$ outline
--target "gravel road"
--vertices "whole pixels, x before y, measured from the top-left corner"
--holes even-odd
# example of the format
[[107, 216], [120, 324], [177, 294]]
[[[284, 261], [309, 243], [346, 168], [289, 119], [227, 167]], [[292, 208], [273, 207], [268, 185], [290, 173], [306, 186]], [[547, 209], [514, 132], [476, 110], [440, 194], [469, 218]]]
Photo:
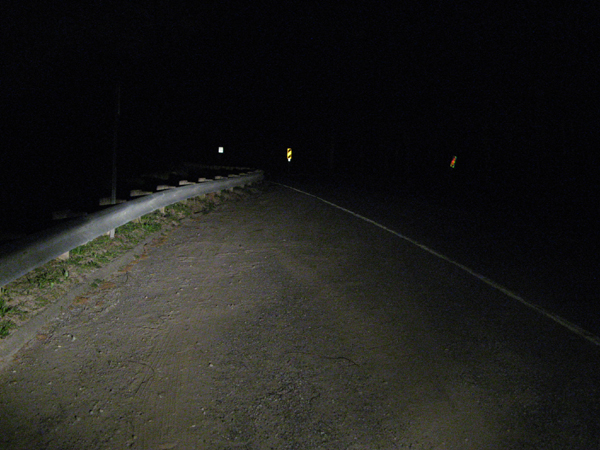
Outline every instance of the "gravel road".
[[5, 449], [293, 449], [600, 449], [600, 349], [444, 261], [376, 227], [312, 198], [279, 186], [265, 185], [261, 192], [241, 202], [224, 204], [209, 214], [188, 221], [152, 246], [134, 263], [116, 272], [98, 289], [79, 297], [0, 373], [0, 448]]

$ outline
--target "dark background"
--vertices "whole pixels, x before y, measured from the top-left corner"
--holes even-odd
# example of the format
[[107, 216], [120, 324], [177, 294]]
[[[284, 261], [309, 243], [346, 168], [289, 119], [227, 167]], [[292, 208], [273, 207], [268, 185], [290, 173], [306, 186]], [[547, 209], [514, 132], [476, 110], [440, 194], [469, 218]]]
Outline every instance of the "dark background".
[[[301, 2], [119, 1], [43, 2], [5, 0], [0, 7], [2, 59], [0, 176], [4, 223], [14, 223], [19, 214], [34, 222], [31, 210], [65, 208], [82, 198], [109, 196], [117, 85], [121, 91], [118, 136], [119, 179], [184, 161], [257, 167], [274, 176], [287, 173], [335, 176], [342, 183], [366, 183], [465, 206], [498, 204], [534, 213], [543, 221], [560, 223], [572, 233], [592, 233], [597, 206], [598, 124], [599, 115], [597, 5], [588, 1], [562, 7], [546, 2], [523, 1], [514, 9], [499, 2], [369, 2], [305, 1]], [[293, 148], [293, 162], [288, 164], [284, 154], [287, 147]], [[448, 167], [454, 154], [458, 158], [455, 169]], [[225, 146], [225, 155], [217, 155], [217, 146]]]

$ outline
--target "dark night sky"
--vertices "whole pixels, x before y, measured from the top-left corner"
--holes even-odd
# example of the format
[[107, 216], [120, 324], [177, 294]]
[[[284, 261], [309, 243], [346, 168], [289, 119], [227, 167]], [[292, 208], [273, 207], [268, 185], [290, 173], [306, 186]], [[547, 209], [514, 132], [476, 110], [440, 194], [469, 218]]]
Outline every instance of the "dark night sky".
[[125, 172], [139, 165], [151, 168], [172, 161], [214, 162], [217, 145], [226, 145], [228, 163], [276, 169], [285, 163], [285, 148], [294, 147], [294, 163], [305, 171], [327, 169], [330, 149], [335, 145], [336, 170], [380, 176], [411, 177], [415, 180], [437, 180], [446, 170], [452, 155], [459, 155], [456, 173], [476, 189], [545, 192], [552, 198], [568, 186], [568, 201], [587, 202], [596, 190], [594, 176], [597, 165], [599, 94], [598, 86], [597, 7], [592, 1], [562, 7], [546, 2], [524, 1], [514, 9], [501, 2], [405, 2], [327, 1], [279, 2], [119, 1], [45, 2], [4, 0], [1, 5], [3, 69], [1, 85], [3, 146], [1, 163], [4, 180], [43, 180], [49, 193], [66, 183], [108, 179], [116, 85], [122, 83], [119, 163]]

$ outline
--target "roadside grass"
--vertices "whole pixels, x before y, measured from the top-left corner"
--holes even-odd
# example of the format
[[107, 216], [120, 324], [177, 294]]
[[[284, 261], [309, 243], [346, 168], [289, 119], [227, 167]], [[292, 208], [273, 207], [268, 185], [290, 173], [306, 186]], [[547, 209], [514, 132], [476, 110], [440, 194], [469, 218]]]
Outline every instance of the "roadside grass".
[[[191, 199], [166, 207], [164, 213], [156, 211], [124, 225], [116, 229], [114, 238], [104, 235], [70, 251], [70, 259], [62, 260], [56, 259], [10, 283], [0, 289], [0, 339], [8, 336], [11, 330], [21, 325], [64, 295], [75, 285], [86, 280], [92, 272], [104, 266], [122, 255], [151, 235], [159, 233], [163, 236], [176, 227], [187, 217], [212, 212], [222, 201], [243, 198], [257, 188], [237, 188], [232, 192], [225, 191], [207, 195], [202, 198]], [[90, 288], [97, 289], [104, 280], [94, 279], [90, 284]]]
[[[0, 297], [0, 338], [7, 336], [9, 334], [9, 330], [15, 325], [9, 320], [5, 319], [5, 316], [14, 308], [7, 305], [5, 299]], [[0, 295], [2, 294], [1, 287], [0, 289]]]
[[15, 325], [14, 323], [9, 320], [0, 320], [0, 338], [3, 338], [9, 335], [10, 331], [10, 329], [14, 327]]

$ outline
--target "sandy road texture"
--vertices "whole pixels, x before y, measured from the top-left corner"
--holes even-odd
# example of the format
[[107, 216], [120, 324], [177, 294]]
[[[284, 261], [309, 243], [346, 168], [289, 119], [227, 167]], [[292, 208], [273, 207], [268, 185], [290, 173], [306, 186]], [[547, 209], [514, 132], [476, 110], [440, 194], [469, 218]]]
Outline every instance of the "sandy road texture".
[[0, 373], [0, 449], [7, 449], [324, 449], [600, 449], [600, 352], [597, 348], [454, 267], [373, 226], [310, 197], [277, 186], [265, 185], [260, 193], [187, 222], [147, 251], [147, 257], [112, 275], [101, 288], [76, 302], [18, 355], [17, 359]]

